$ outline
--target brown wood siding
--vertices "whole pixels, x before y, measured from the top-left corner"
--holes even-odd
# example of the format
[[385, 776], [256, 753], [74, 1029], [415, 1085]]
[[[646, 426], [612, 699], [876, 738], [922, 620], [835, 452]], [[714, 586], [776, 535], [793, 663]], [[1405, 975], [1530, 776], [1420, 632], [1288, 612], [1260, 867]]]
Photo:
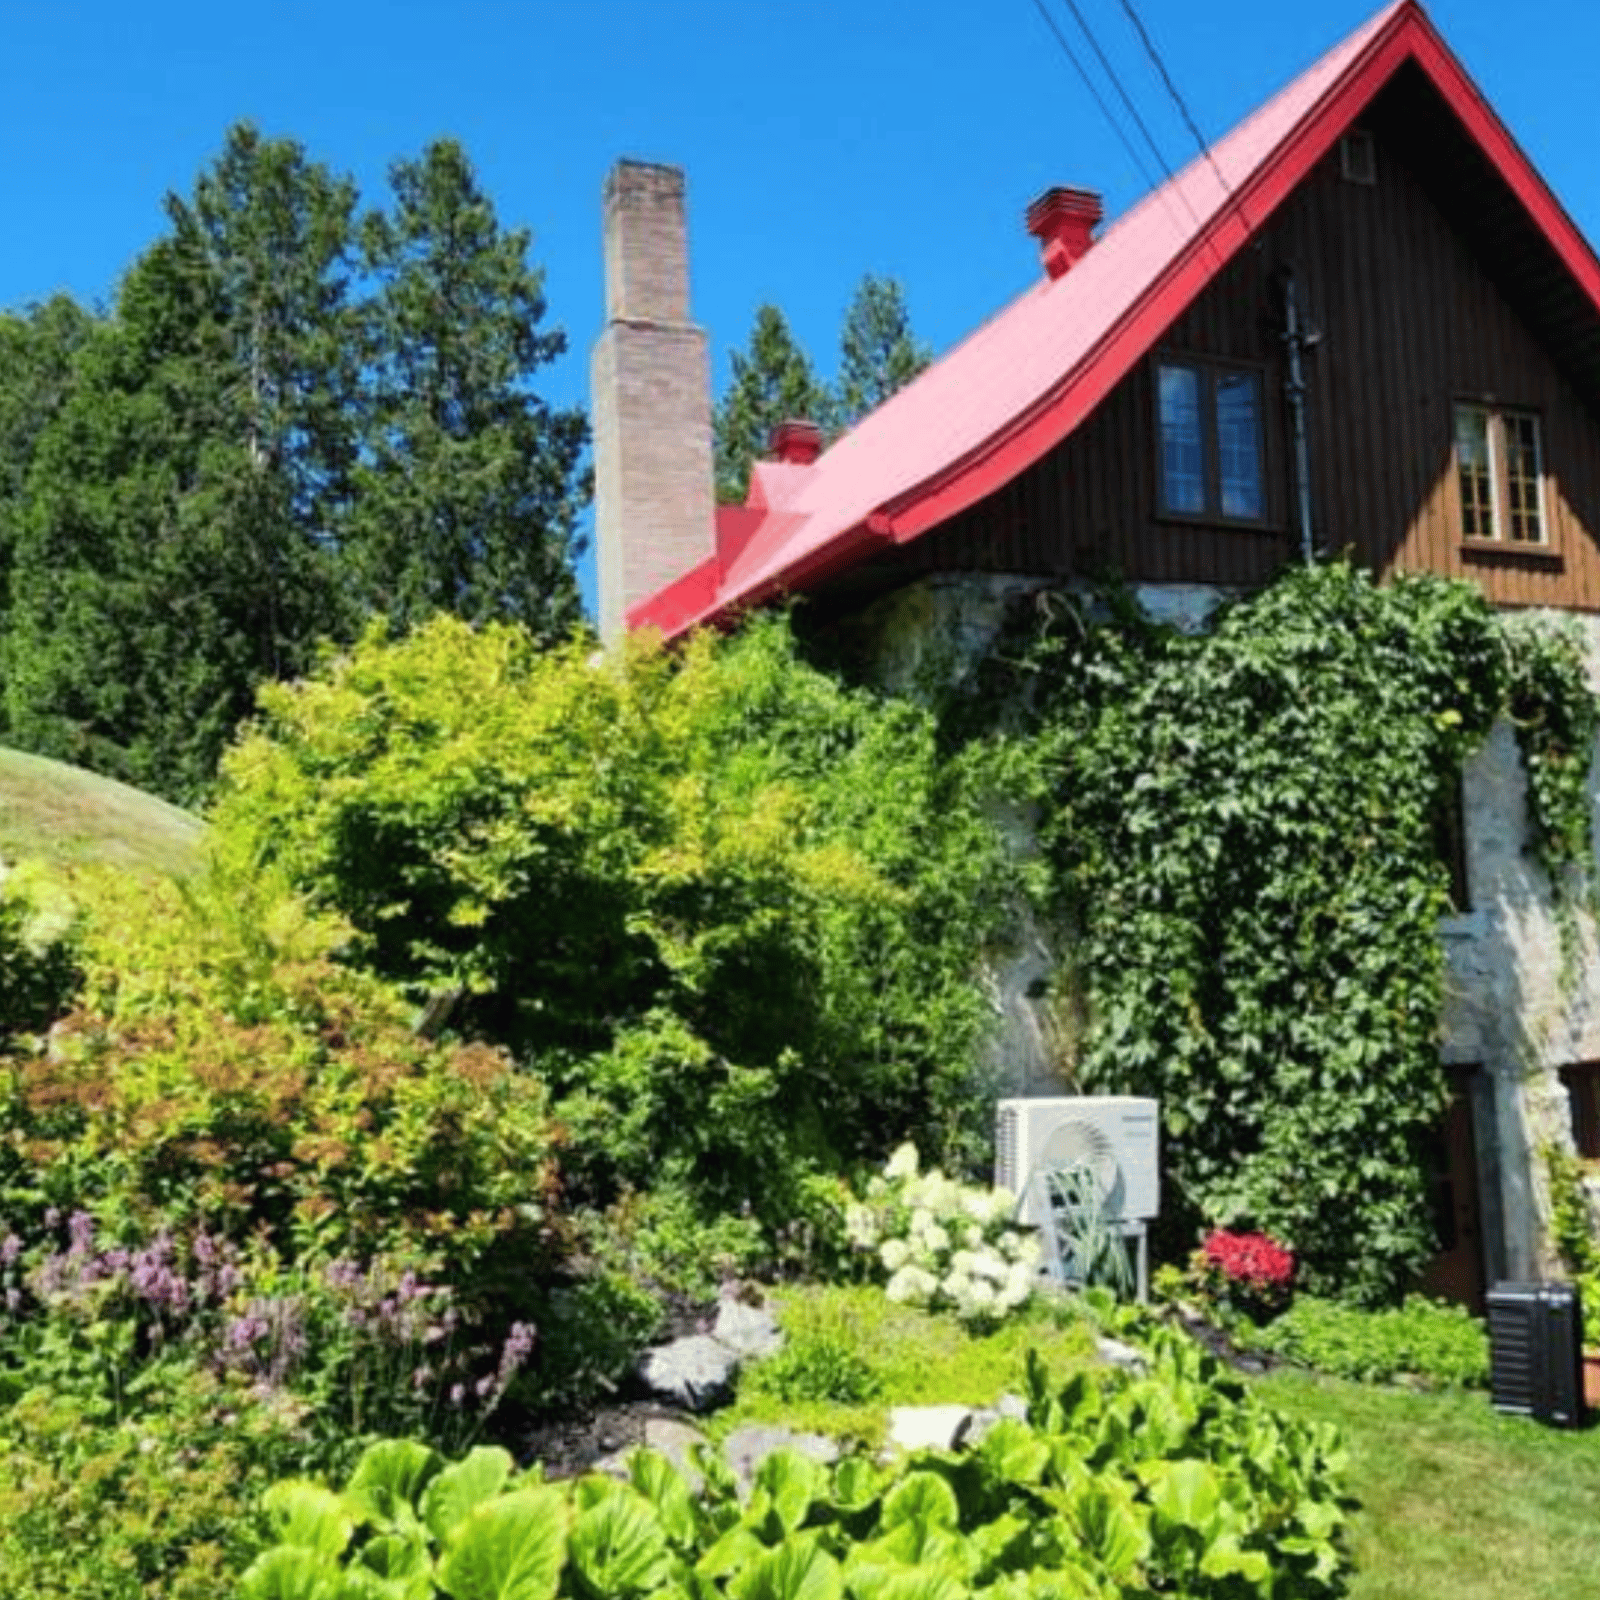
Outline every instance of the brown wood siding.
[[[1157, 351], [1256, 364], [1265, 380], [1268, 517], [1264, 529], [1208, 525], [1158, 516], [1152, 359], [1141, 363], [1074, 435], [1002, 491], [896, 554], [890, 564], [896, 577], [935, 571], [979, 570], [1090, 576], [1111, 571], [1131, 580], [1256, 586], [1297, 555], [1278, 275], [1292, 266], [1304, 315], [1322, 337], [1307, 359], [1313, 514], [1317, 543], [1383, 573], [1424, 570], [1473, 578], [1498, 603], [1600, 610], [1600, 410], [1580, 396], [1513, 307], [1514, 290], [1494, 281], [1389, 140], [1379, 133], [1375, 186], [1344, 181], [1336, 149], [1158, 344]], [[1458, 492], [1452, 461], [1453, 406], [1464, 399], [1535, 412], [1541, 423], [1549, 548], [1534, 553], [1463, 550]]]

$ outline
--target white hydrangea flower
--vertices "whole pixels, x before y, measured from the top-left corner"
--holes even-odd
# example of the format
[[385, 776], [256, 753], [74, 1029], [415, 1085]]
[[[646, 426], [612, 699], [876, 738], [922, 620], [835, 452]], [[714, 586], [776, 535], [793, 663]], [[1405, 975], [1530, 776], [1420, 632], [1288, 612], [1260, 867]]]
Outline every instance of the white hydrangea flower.
[[931, 1274], [914, 1265], [907, 1264], [893, 1274], [886, 1287], [886, 1294], [891, 1301], [916, 1305], [925, 1305], [937, 1290], [939, 1280]]
[[919, 1169], [919, 1156], [914, 1144], [908, 1140], [894, 1151], [884, 1169], [885, 1176], [891, 1181], [915, 1179]]
[[998, 1251], [986, 1250], [978, 1256], [973, 1269], [974, 1275], [994, 1283], [1004, 1282], [1009, 1272], [1011, 1266]]
[[963, 1242], [968, 1249], [979, 1249], [984, 1243], [984, 1236], [983, 1229], [975, 1223], [967, 1225], [963, 1232]]
[[999, 1242], [1001, 1252], [1014, 1261], [1036, 1264], [1039, 1258], [1040, 1247], [1037, 1237], [1033, 1232], [1016, 1229], [1012, 1229], [1001, 1235]]
[[924, 1231], [923, 1239], [927, 1248], [934, 1253], [943, 1253], [949, 1249], [951, 1242], [949, 1234], [942, 1226], [935, 1223]]
[[910, 1260], [911, 1250], [909, 1244], [904, 1239], [888, 1239], [883, 1242], [879, 1249], [879, 1257], [885, 1269], [892, 1273], [896, 1272]]
[[848, 1240], [856, 1248], [871, 1249], [878, 1243], [879, 1237], [878, 1219], [871, 1209], [859, 1203], [852, 1203], [846, 1210], [845, 1227]]
[[1008, 1272], [1002, 1290], [1002, 1294], [1010, 1297], [1013, 1304], [1021, 1304], [1031, 1297], [1036, 1284], [1036, 1266], [1023, 1262], [1014, 1262]]

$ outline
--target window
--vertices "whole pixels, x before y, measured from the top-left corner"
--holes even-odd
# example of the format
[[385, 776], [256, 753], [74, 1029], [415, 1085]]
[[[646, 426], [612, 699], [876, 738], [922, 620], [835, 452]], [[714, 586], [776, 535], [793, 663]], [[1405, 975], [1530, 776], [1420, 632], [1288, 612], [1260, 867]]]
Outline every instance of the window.
[[1157, 374], [1161, 509], [1168, 514], [1259, 523], [1265, 516], [1261, 379], [1258, 372], [1189, 361], [1161, 361]]
[[1454, 411], [1454, 450], [1460, 494], [1462, 538], [1471, 541], [1499, 541], [1511, 547], [1545, 545], [1548, 541], [1543, 499], [1543, 469], [1539, 422], [1536, 414], [1475, 404], [1458, 404]]
[[1567, 1090], [1574, 1143], [1578, 1156], [1586, 1158], [1600, 1157], [1600, 1064], [1591, 1062], [1571, 1065], [1560, 1069], [1560, 1076]]

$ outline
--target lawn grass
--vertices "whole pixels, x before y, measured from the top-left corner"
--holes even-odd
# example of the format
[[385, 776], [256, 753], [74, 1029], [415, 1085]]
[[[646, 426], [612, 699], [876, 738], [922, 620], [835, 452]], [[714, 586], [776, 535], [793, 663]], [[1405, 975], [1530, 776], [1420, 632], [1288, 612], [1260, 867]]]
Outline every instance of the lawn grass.
[[1421, 1393], [1281, 1371], [1257, 1384], [1262, 1396], [1298, 1418], [1335, 1422], [1344, 1434], [1351, 1454], [1351, 1489], [1361, 1504], [1352, 1521], [1356, 1566], [1350, 1600], [1591, 1600], [1600, 1593], [1600, 1538], [1595, 1525], [1600, 1502], [1600, 1427], [1568, 1432], [1496, 1414], [1482, 1393]]
[[[737, 1402], [715, 1418], [719, 1434], [749, 1422], [777, 1423], [875, 1447], [883, 1444], [891, 1407], [948, 1404], [987, 1405], [1007, 1393], [1022, 1394], [1028, 1349], [1036, 1349], [1054, 1378], [1063, 1383], [1076, 1369], [1096, 1362], [1093, 1325], [1069, 1303], [1042, 1304], [986, 1333], [970, 1333], [953, 1317], [888, 1302], [881, 1287], [807, 1286], [780, 1293], [777, 1316], [788, 1340], [779, 1356], [751, 1366], [741, 1380]], [[851, 1399], [827, 1397], [854, 1389], [866, 1391]]]
[[57, 868], [101, 863], [126, 870], [178, 874], [190, 873], [199, 863], [203, 826], [197, 817], [143, 791], [53, 760], [0, 748], [0, 860], [10, 863], [34, 859]]

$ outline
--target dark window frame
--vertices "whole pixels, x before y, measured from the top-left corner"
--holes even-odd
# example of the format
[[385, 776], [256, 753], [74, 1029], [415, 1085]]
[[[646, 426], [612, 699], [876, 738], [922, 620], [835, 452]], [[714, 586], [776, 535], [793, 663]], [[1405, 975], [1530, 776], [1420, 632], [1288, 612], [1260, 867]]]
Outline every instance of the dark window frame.
[[[1225, 360], [1178, 351], [1160, 351], [1152, 359], [1152, 409], [1154, 424], [1156, 513], [1159, 519], [1194, 524], [1265, 530], [1276, 529], [1269, 468], [1270, 432], [1266, 406], [1267, 374], [1263, 363]], [[1165, 450], [1166, 439], [1162, 400], [1162, 372], [1167, 368], [1188, 370], [1196, 376], [1199, 401], [1199, 431], [1204, 505], [1198, 510], [1168, 504]], [[1254, 517], [1227, 513], [1222, 506], [1221, 441], [1218, 426], [1217, 393], [1223, 380], [1248, 378], [1254, 388], [1256, 485], [1260, 510]]]

